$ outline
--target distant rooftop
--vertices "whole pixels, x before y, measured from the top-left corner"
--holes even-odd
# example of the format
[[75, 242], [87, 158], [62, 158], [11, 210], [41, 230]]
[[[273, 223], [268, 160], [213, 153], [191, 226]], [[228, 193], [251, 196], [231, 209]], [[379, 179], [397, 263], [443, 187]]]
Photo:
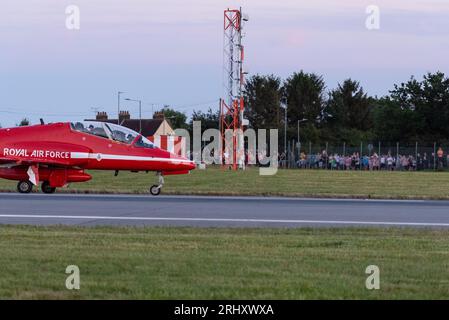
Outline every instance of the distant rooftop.
[[[154, 136], [157, 133], [163, 135], [169, 135], [173, 134], [173, 130], [170, 124], [165, 117], [163, 113], [158, 112], [153, 115], [153, 119], [142, 119], [142, 135], [146, 137]], [[121, 111], [119, 115], [119, 120], [115, 119], [109, 119], [107, 112], [98, 112], [95, 119], [86, 119], [86, 121], [97, 121], [118, 124], [133, 130], [139, 133], [140, 127], [140, 119], [131, 119], [130, 113], [127, 111]]]

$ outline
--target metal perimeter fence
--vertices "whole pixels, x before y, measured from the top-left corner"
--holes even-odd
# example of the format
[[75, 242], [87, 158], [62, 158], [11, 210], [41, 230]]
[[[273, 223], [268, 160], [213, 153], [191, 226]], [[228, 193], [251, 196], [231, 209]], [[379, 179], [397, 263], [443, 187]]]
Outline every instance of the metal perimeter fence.
[[449, 170], [449, 144], [441, 144], [436, 142], [424, 143], [407, 143], [367, 142], [361, 142], [357, 145], [351, 145], [344, 142], [338, 144], [332, 143], [315, 144], [311, 142], [298, 143], [293, 140], [287, 143], [286, 151], [279, 154], [279, 164], [281, 168], [315, 169], [332, 170], [406, 170], [414, 171], [419, 170]]

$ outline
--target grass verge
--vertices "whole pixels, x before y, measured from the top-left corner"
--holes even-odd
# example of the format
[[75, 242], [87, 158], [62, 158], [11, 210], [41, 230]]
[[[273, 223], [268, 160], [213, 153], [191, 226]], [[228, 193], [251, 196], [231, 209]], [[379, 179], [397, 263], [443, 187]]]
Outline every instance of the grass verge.
[[[279, 170], [275, 176], [260, 176], [257, 168], [235, 172], [211, 167], [206, 170], [194, 170], [190, 175], [174, 176], [167, 176], [163, 194], [205, 195], [235, 195], [311, 197], [368, 198], [401, 199], [449, 199], [449, 172], [383, 172], [349, 171], [295, 170]], [[93, 179], [87, 183], [72, 184], [67, 188], [61, 189], [57, 192], [90, 193], [120, 193], [137, 194], [148, 193], [149, 186], [155, 182], [155, 174], [120, 172], [119, 177], [114, 177], [113, 172], [92, 171]], [[10, 192], [15, 191], [16, 183], [12, 181], [0, 180], [0, 190]]]
[[[386, 229], [242, 229], [178, 228], [62, 227], [0, 226], [0, 298], [31, 299], [84, 299], [88, 298], [141, 299], [444, 299], [449, 298], [449, 231], [440, 230]], [[365, 288], [366, 266], [375, 264], [380, 268], [381, 290], [370, 291]], [[81, 275], [81, 290], [69, 291], [65, 287], [67, 265], [78, 265]]]

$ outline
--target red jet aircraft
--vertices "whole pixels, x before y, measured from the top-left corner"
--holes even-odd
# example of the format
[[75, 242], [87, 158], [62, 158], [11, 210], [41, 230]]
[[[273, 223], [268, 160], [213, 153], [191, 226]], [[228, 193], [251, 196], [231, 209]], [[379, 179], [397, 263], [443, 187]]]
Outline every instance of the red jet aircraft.
[[158, 196], [164, 183], [163, 175], [187, 174], [196, 167], [194, 162], [156, 147], [149, 140], [133, 130], [114, 124], [100, 122], [86, 121], [73, 123], [60, 123], [0, 129], [0, 178], [19, 181], [17, 187], [19, 193], [28, 193], [42, 181], [41, 190], [45, 193], [54, 193], [56, 188], [65, 186], [69, 183], [90, 181], [91, 177], [85, 170], [114, 170], [116, 176], [120, 170], [136, 172], [141, 171], [156, 171], [159, 178], [159, 184], [150, 186], [150, 193]]

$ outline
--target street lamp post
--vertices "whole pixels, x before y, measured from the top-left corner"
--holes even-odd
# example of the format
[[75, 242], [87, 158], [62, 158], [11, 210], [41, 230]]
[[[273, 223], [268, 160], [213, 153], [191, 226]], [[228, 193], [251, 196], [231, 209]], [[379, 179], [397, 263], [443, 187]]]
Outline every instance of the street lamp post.
[[300, 132], [300, 123], [303, 122], [307, 121], [308, 120], [304, 118], [302, 119], [297, 121], [297, 135], [298, 143], [297, 141], [298, 156], [299, 162], [301, 159], [301, 149]]
[[284, 102], [285, 110], [284, 127], [284, 151], [285, 157], [284, 162], [285, 160], [285, 165], [287, 165], [287, 110], [288, 108], [287, 103], [287, 99], [285, 98]]
[[303, 122], [307, 121], [308, 119], [303, 118], [303, 119], [297, 121], [297, 139], [299, 140], [297, 140], [300, 146], [300, 123]]
[[139, 133], [143, 132], [142, 131], [142, 102], [141, 100], [126, 98], [125, 100], [129, 101], [138, 102], [139, 104]]
[[118, 92], [118, 118], [117, 120], [119, 126], [120, 124], [120, 95], [124, 93], [125, 92], [119, 91]]

